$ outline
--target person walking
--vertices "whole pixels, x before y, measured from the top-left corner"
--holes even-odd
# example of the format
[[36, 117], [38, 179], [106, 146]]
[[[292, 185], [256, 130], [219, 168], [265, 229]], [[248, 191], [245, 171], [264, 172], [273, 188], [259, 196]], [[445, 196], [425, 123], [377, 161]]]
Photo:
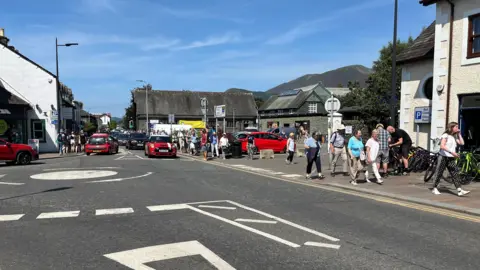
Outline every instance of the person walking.
[[212, 156], [213, 158], [216, 154], [216, 157], [219, 157], [218, 141], [218, 137], [215, 131], [212, 132], [211, 141], [211, 148]]
[[253, 160], [253, 158], [255, 147], [255, 139], [253, 134], [249, 134], [247, 140], [247, 147], [248, 159]]
[[433, 194], [438, 195], [442, 194], [438, 190], [438, 186], [441, 178], [445, 169], [448, 169], [455, 187], [457, 190], [457, 196], [463, 196], [471, 192], [464, 190], [461, 187], [459, 176], [459, 170], [456, 164], [456, 159], [459, 158], [459, 154], [456, 151], [457, 145], [464, 145], [464, 140], [460, 133], [460, 130], [457, 122], [450, 122], [447, 126], [447, 128], [441, 137], [440, 149], [435, 173], [434, 178], [435, 179], [432, 191]]
[[388, 166], [390, 161], [389, 158], [389, 145], [391, 141], [391, 136], [389, 132], [385, 130], [383, 124], [378, 124], [377, 123], [376, 128], [378, 135], [379, 150], [376, 162], [377, 166], [377, 169], [380, 170], [380, 166], [384, 167], [383, 168], [383, 173], [382, 177], [384, 178], [388, 177]]
[[289, 137], [287, 141], [287, 147], [288, 155], [286, 161], [287, 164], [292, 164], [294, 155], [295, 148], [295, 144], [294, 137], [295, 134], [293, 132], [289, 134]]
[[58, 151], [59, 155], [63, 155], [63, 150], [65, 138], [65, 133], [64, 135], [63, 130], [60, 130], [60, 131], [57, 136]]
[[307, 180], [312, 179], [311, 175], [313, 164], [314, 163], [316, 164], [317, 174], [318, 174], [317, 178], [322, 179], [324, 179], [321, 168], [320, 153], [320, 151], [321, 147], [319, 142], [320, 138], [320, 134], [318, 132], [314, 132], [311, 137], [308, 138], [305, 143], [305, 147], [307, 160], [306, 177]]
[[208, 150], [207, 146], [208, 142], [208, 134], [206, 129], [204, 129], [202, 130], [201, 139], [201, 152], [202, 150], [204, 160], [207, 161], [208, 159]]
[[228, 146], [229, 148], [229, 143], [226, 132], [225, 134], [224, 132], [223, 135], [220, 140], [220, 145], [222, 152], [222, 157], [225, 161], [226, 157], [226, 153]]
[[[350, 156], [351, 160], [350, 171], [352, 180], [349, 182], [353, 185], [357, 185], [357, 178], [360, 171], [364, 170], [364, 163], [366, 159], [364, 149], [364, 145], [362, 141], [362, 134], [361, 130], [355, 130], [354, 135], [350, 139], [347, 146]], [[364, 174], [364, 175], [366, 179], [366, 175]]]
[[331, 176], [335, 178], [335, 175], [336, 165], [340, 156], [341, 156], [343, 163], [342, 169], [343, 171], [344, 176], [348, 176], [347, 169], [347, 153], [345, 147], [345, 127], [342, 123], [337, 129], [337, 131], [332, 134], [330, 140], [330, 152], [332, 156], [331, 171]]
[[81, 130], [80, 133], [80, 142], [81, 146], [80, 146], [81, 148], [80, 150], [82, 151], [80, 152], [85, 151], [86, 137], [86, 136], [83, 130]]
[[366, 161], [367, 169], [366, 168], [365, 174], [367, 182], [370, 182], [369, 178], [368, 167], [371, 167], [374, 174], [376, 178], [378, 184], [382, 184], [383, 182], [379, 173], [377, 165], [377, 158], [379, 151], [380, 146], [378, 140], [378, 131], [373, 129], [371, 137], [367, 142], [366, 145], [366, 157], [367, 157]]

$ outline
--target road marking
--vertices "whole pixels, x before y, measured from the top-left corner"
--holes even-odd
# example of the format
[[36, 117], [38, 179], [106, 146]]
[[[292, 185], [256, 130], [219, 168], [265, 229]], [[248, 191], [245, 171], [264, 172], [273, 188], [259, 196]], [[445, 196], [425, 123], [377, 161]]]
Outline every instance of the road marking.
[[133, 208], [113, 208], [111, 209], [97, 209], [95, 213], [96, 216], [103, 215], [109, 215], [120, 214], [124, 214], [133, 213], [134, 212]]
[[238, 218], [239, 219], [235, 219], [235, 221], [240, 222], [258, 223], [275, 224], [277, 223], [277, 221], [267, 220], [249, 219], [246, 219]]
[[272, 215], [264, 212], [232, 201], [227, 201], [230, 203], [246, 210], [248, 210], [272, 219], [276, 220], [280, 222], [291, 226], [304, 231], [321, 237], [327, 239], [331, 241], [339, 241], [339, 239], [333, 237], [308, 228], [300, 225], [281, 218]]
[[175, 210], [184, 209], [188, 209], [190, 208], [186, 205], [188, 204], [171, 204], [169, 205], [163, 205], [147, 206], [148, 209], [153, 212], [156, 211], [164, 211]]
[[13, 221], [18, 220], [24, 216], [24, 214], [13, 214], [11, 215], [0, 215], [0, 221]]
[[136, 157], [140, 159], [144, 159], [145, 158], [138, 156], [140, 155], [135, 155]]
[[62, 171], [42, 173], [40, 174], [31, 175], [30, 178], [38, 180], [75, 180], [82, 179], [97, 178], [106, 177], [118, 174], [119, 173], [115, 171], [97, 170], [76, 170], [74, 171]]
[[234, 210], [237, 208], [235, 207], [230, 207], [220, 206], [204, 205], [200, 205], [197, 207], [202, 208], [220, 209], [230, 210]]
[[122, 167], [84, 167], [80, 168], [76, 167], [78, 168], [55, 168], [43, 169], [43, 171], [53, 171], [70, 170], [77, 170], [94, 169], [119, 169]]
[[202, 210], [192, 206], [188, 205], [188, 207], [192, 210], [202, 214], [225, 222], [232, 225], [246, 230], [251, 232], [265, 237], [283, 244], [296, 248], [300, 247], [300, 245], [294, 243], [276, 236], [264, 232], [247, 226], [242, 224], [222, 217]]
[[24, 185], [24, 183], [20, 183], [8, 182], [0, 182], [0, 184], [7, 185]]
[[280, 176], [284, 177], [291, 178], [297, 177], [301, 177], [301, 175], [295, 174], [287, 174], [283, 175]]
[[322, 247], [335, 249], [339, 249], [341, 246], [339, 245], [323, 243], [315, 242], [310, 242], [310, 241], [303, 244], [306, 246], [311, 246]]
[[78, 217], [80, 213], [80, 211], [64, 211], [60, 212], [52, 212], [42, 213], [36, 218], [38, 219], [42, 219], [59, 218]]
[[122, 178], [111, 179], [103, 180], [98, 180], [87, 182], [88, 183], [98, 183], [113, 182], [117, 182], [127, 180], [135, 179], [145, 177], [150, 175], [154, 173], [153, 172], [149, 172], [147, 173], [142, 175], [130, 177]]
[[213, 266], [221, 270], [234, 270], [236, 269], [222, 259], [217, 255], [197, 241], [190, 241], [186, 242], [183, 242], [168, 244], [153, 246], [106, 254], [104, 256], [117, 262], [131, 269], [138, 270], [156, 270], [146, 265], [146, 264], [157, 261], [170, 260], [183, 257], [200, 255]]
[[235, 165], [231, 165], [229, 166], [238, 167], [249, 167], [245, 165], [233, 164]]
[[6, 175], [4, 174], [0, 174], [0, 179], [4, 177]]
[[120, 157], [113, 160], [120, 160], [126, 157], [126, 155], [123, 155]]

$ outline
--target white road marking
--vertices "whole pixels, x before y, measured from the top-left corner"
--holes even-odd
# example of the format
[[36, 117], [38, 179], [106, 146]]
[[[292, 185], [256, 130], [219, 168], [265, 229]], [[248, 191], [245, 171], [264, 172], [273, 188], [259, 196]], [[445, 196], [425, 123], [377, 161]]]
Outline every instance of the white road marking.
[[115, 171], [97, 170], [78, 170], [74, 171], [60, 171], [43, 173], [30, 176], [30, 178], [38, 180], [72, 180], [83, 179], [98, 178], [110, 176], [118, 174], [119, 173]]
[[283, 244], [296, 248], [300, 247], [300, 245], [294, 243], [276, 236], [264, 232], [247, 226], [242, 224], [222, 217], [202, 210], [192, 206], [188, 205], [189, 208], [197, 212], [225, 222], [232, 225], [246, 230], [251, 232], [265, 237]]
[[277, 223], [277, 221], [269, 220], [265, 220], [251, 219], [247, 219], [237, 218], [239, 219], [235, 219], [235, 221], [240, 222], [258, 223], [275, 224]]
[[291, 178], [297, 177], [301, 177], [303, 175], [295, 174], [287, 174], [283, 175], [280, 176], [284, 177]]
[[10, 182], [0, 182], [0, 184], [7, 185], [24, 185], [24, 183], [20, 183]]
[[146, 265], [146, 264], [157, 261], [168, 260], [183, 257], [200, 255], [205, 259], [213, 266], [221, 270], [234, 270], [236, 269], [222, 259], [210, 250], [197, 241], [190, 241], [186, 242], [182, 242], [162, 245], [153, 246], [106, 254], [104, 256], [117, 262], [131, 269], [138, 270], [156, 270]]
[[229, 202], [226, 200], [214, 200], [210, 201], [205, 201], [197, 202], [185, 203], [190, 205], [201, 204], [213, 203], [224, 202]]
[[88, 169], [119, 169], [122, 167], [84, 167], [80, 168], [52, 168], [42, 170], [44, 171], [51, 171], [72, 170], [76, 170], [83, 169], [81, 170]]
[[234, 210], [237, 208], [235, 207], [229, 207], [221, 206], [205, 205], [200, 205], [197, 207], [202, 208], [220, 209], [230, 210]]
[[135, 155], [136, 157], [140, 159], [144, 159], [144, 158], [138, 155]]
[[24, 214], [13, 214], [11, 215], [0, 215], [0, 221], [13, 221], [18, 220], [24, 216]]
[[122, 178], [111, 179], [103, 180], [98, 180], [87, 182], [88, 183], [98, 183], [113, 182], [117, 182], [127, 180], [140, 178], [148, 176], [152, 174], [153, 174], [153, 172], [149, 172], [147, 173], [142, 175], [130, 177]]
[[339, 249], [341, 247], [340, 245], [330, 244], [315, 242], [310, 242], [310, 241], [303, 244], [306, 246], [311, 246], [322, 247], [335, 249]]
[[125, 155], [124, 155], [120, 157], [115, 159], [116, 160], [120, 160], [125, 158], [127, 156]]
[[134, 212], [133, 208], [115, 208], [111, 209], [97, 209], [95, 213], [96, 216], [102, 215], [106, 215], [123, 214], [132, 213]]
[[258, 210], [255, 209], [229, 200], [228, 202], [234, 205], [239, 207], [256, 213], [262, 215], [271, 219], [273, 219], [296, 228], [327, 239], [331, 241], [339, 241], [339, 239], [333, 237], [319, 232], [300, 225], [289, 221], [269, 214], [262, 211]]
[[0, 179], [4, 177], [5, 175], [6, 174], [1, 174], [0, 177]]
[[231, 165], [229, 166], [238, 167], [249, 167], [245, 165], [233, 164], [235, 165]]
[[178, 210], [181, 209], [188, 209], [190, 208], [186, 205], [188, 204], [172, 204], [168, 205], [163, 205], [147, 206], [148, 209], [153, 212], [158, 211]]
[[59, 218], [78, 217], [80, 213], [80, 211], [64, 211], [60, 212], [52, 212], [42, 213], [36, 218], [38, 219], [42, 219]]

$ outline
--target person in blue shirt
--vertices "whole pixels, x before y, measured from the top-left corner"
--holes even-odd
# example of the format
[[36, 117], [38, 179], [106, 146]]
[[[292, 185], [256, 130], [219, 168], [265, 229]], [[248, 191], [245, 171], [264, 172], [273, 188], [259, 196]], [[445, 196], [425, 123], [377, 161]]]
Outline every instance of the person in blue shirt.
[[314, 161], [315, 162], [319, 180], [324, 178], [321, 168], [320, 155], [320, 148], [321, 150], [320, 142], [321, 144], [320, 138], [321, 134], [317, 132], [314, 132], [311, 137], [307, 138], [305, 142], [305, 150], [307, 159], [306, 178], [307, 179], [311, 179], [311, 173], [313, 165]]
[[362, 141], [362, 134], [361, 130], [356, 130], [353, 135], [349, 140], [347, 148], [351, 159], [350, 167], [351, 179], [353, 179], [349, 182], [353, 185], [357, 185], [357, 177], [360, 171], [363, 171], [366, 180], [366, 176], [364, 170], [365, 166], [364, 165], [366, 157], [364, 150], [364, 145]]

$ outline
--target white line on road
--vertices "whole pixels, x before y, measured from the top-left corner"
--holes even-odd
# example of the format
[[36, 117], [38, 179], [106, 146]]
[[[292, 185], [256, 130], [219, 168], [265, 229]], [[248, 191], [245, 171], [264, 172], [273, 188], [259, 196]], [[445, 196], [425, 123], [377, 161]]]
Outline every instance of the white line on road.
[[339, 249], [341, 246], [339, 245], [323, 243], [315, 242], [310, 242], [310, 241], [303, 244], [306, 246], [311, 246], [322, 247], [335, 249]]
[[197, 207], [202, 208], [220, 209], [230, 210], [234, 210], [237, 208], [235, 207], [229, 207], [221, 206], [205, 205], [200, 205]]
[[300, 225], [289, 221], [269, 214], [259, 210], [234, 202], [229, 200], [228, 202], [234, 205], [239, 207], [256, 213], [267, 217], [278, 221], [296, 228], [327, 239], [331, 241], [339, 241], [339, 239], [333, 237], [319, 232]]
[[188, 204], [172, 204], [168, 205], [163, 205], [147, 206], [148, 209], [153, 212], [158, 211], [178, 210], [181, 209], [188, 209], [190, 208], [186, 205]]
[[283, 244], [296, 248], [300, 247], [300, 245], [294, 243], [289, 241], [262, 231], [255, 229], [234, 221], [222, 217], [202, 210], [192, 206], [188, 205], [188, 207], [192, 210], [205, 215], [225, 222], [232, 225], [246, 230], [251, 232], [265, 237]]
[[133, 213], [134, 212], [133, 208], [114, 208], [112, 209], [97, 209], [95, 214], [96, 216], [103, 215], [123, 214]]
[[82, 167], [80, 168], [55, 168], [45, 169], [42, 171], [48, 171], [65, 170], [79, 170], [96, 169], [118, 169], [122, 167]]
[[235, 164], [234, 165], [230, 165], [230, 166], [237, 167], [249, 167], [245, 165]]
[[113, 182], [117, 182], [127, 180], [139, 178], [145, 177], [150, 175], [154, 173], [153, 172], [149, 172], [143, 175], [136, 176], [123, 178], [111, 179], [103, 180], [99, 180], [87, 182], [88, 183], [96, 183]]
[[0, 221], [13, 221], [18, 220], [24, 216], [24, 214], [13, 214], [11, 215], [0, 215]]
[[272, 224], [276, 224], [277, 222], [278, 221], [267, 220], [251, 219], [247, 219], [237, 218], [239, 219], [235, 219], [235, 221], [240, 222], [258, 223]]
[[229, 202], [226, 200], [214, 200], [210, 201], [207, 201], [197, 202], [185, 203], [190, 205], [201, 204], [213, 203], [224, 202]]
[[291, 178], [297, 177], [301, 177], [301, 175], [297, 174], [287, 174], [283, 175], [280, 176], [284, 177]]
[[8, 182], [0, 182], [0, 184], [7, 185], [24, 185], [24, 183], [20, 183]]
[[145, 158], [138, 156], [140, 155], [135, 155], [136, 157], [140, 159], [144, 159]]
[[6, 174], [1, 174], [0, 177], [0, 179], [4, 177], [5, 175]]
[[120, 160], [125, 158], [127, 156], [125, 155], [124, 155], [120, 157], [113, 160]]
[[80, 211], [63, 211], [61, 212], [53, 212], [41, 213], [37, 218], [37, 219], [41, 219], [58, 218], [77, 217], [78, 217], [80, 213]]

